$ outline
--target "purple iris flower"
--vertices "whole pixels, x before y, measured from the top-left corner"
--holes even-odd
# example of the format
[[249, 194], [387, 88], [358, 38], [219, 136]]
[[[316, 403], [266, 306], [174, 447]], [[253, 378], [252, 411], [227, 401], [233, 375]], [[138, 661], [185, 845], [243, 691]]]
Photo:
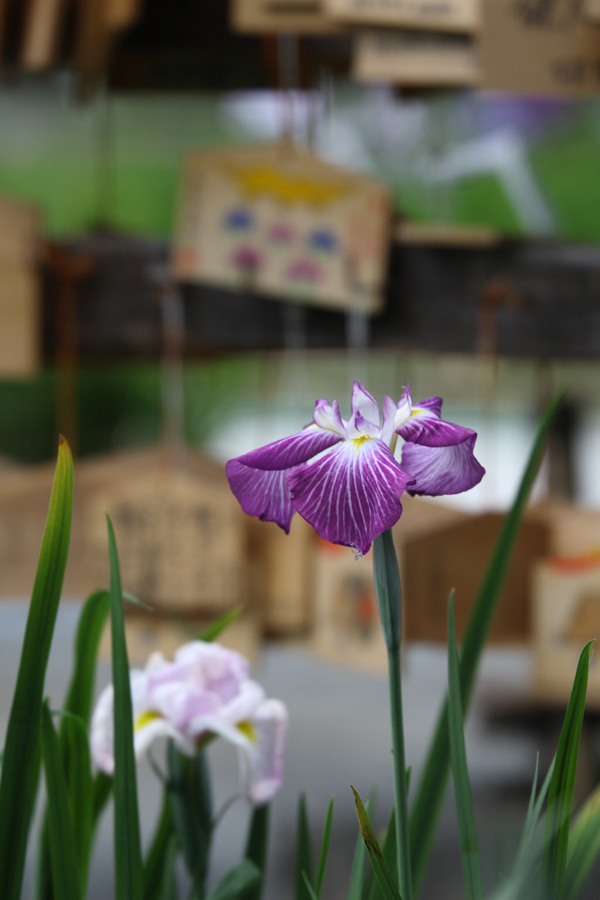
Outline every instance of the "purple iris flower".
[[[383, 416], [376, 401], [357, 381], [353, 383], [351, 420], [342, 419], [337, 400], [331, 405], [323, 399], [317, 400], [313, 421], [298, 433], [230, 460], [227, 465], [227, 474], [231, 488], [246, 514], [257, 516], [264, 521], [275, 521], [288, 533], [293, 514], [297, 511], [327, 541], [352, 547], [362, 554], [368, 551], [373, 540], [396, 523], [402, 514], [401, 496], [405, 489], [411, 494], [437, 495], [459, 493], [477, 485], [485, 472], [474, 456], [475, 431], [441, 420], [442, 398], [434, 397], [414, 405], [408, 386], [397, 404], [388, 396], [383, 399]], [[399, 462], [393, 456], [398, 436], [404, 441]]]

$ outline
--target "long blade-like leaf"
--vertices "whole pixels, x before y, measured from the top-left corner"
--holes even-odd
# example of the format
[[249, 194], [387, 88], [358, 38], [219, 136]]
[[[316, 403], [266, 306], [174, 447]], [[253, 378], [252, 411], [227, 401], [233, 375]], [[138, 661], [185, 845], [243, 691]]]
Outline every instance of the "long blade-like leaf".
[[43, 761], [48, 799], [48, 831], [54, 896], [63, 900], [80, 900], [81, 896], [77, 846], [73, 821], [71, 814], [68, 791], [61, 756], [58, 737], [55, 731], [47, 704], [42, 706], [41, 736]]
[[[395, 812], [393, 809], [381, 843], [381, 847], [384, 858], [394, 881], [398, 884], [397, 856], [396, 849], [397, 844], [396, 839], [396, 819]], [[379, 883], [376, 879], [373, 881], [369, 895], [369, 900], [384, 900]], [[367, 811], [370, 818], [370, 811], [367, 805]]]
[[166, 876], [165, 871], [168, 866], [169, 854], [173, 836], [175, 834], [172, 816], [171, 801], [167, 790], [165, 790], [158, 822], [144, 864], [143, 883], [143, 900], [159, 900], [163, 884]]
[[564, 886], [564, 894], [565, 900], [575, 900], [592, 866], [600, 853], [600, 786], [592, 794], [587, 800], [579, 812], [570, 833], [567, 863]]
[[[78, 855], [81, 877], [82, 893], [85, 894], [89, 857], [93, 835], [93, 786], [87, 730], [89, 726], [93, 696], [95, 671], [100, 638], [108, 616], [110, 595], [108, 591], [98, 591], [87, 598], [80, 615], [76, 634], [73, 672], [63, 710], [74, 715], [63, 716], [59, 732], [59, 741], [69, 792], [71, 809], [78, 848]], [[40, 837], [36, 900], [53, 900], [47, 827], [45, 822]]]
[[212, 642], [216, 640], [227, 627], [237, 620], [243, 611], [243, 606], [237, 606], [223, 615], [216, 621], [203, 630], [200, 636], [200, 640], [207, 642]]
[[121, 581], [115, 537], [111, 521], [107, 518], [110, 571], [110, 598], [112, 653], [112, 671], [114, 691], [114, 754], [115, 760], [114, 783], [114, 831], [116, 900], [141, 900], [143, 888], [143, 877], [137, 790], [136, 767], [134, 752], [133, 717], [129, 669], [124, 625]]
[[566, 870], [570, 823], [572, 811], [578, 753], [584, 713], [589, 669], [589, 659], [592, 641], [584, 647], [580, 657], [569, 702], [558, 745], [554, 770], [549, 789], [542, 860], [542, 895], [545, 900], [558, 900], [562, 893]]
[[270, 811], [270, 804], [264, 804], [253, 808], [249, 826], [245, 857], [256, 865], [261, 873], [261, 878], [257, 883], [246, 890], [243, 895], [243, 900], [260, 900], [264, 879], [267, 857]]
[[171, 740], [168, 747], [167, 756], [169, 777], [168, 784], [174, 825], [180, 841], [183, 857], [194, 885], [195, 896], [202, 896], [213, 830], [212, 809], [212, 802], [206, 754], [200, 750], [193, 759], [182, 755]]
[[[349, 884], [347, 900], [363, 900], [368, 896], [367, 889], [365, 882], [365, 872], [366, 850], [365, 844], [360, 831], [357, 838]], [[373, 791], [365, 807], [370, 818], [373, 817], [375, 805], [375, 792]]]
[[39, 768], [39, 737], [44, 680], [62, 586], [70, 538], [73, 492], [73, 467], [71, 454], [67, 442], [61, 438], [53, 486], [27, 622], [17, 680], [6, 735], [0, 784], [0, 897], [4, 900], [18, 900], [20, 895], [28, 834], [36, 793]]
[[245, 859], [240, 862], [224, 875], [207, 896], [205, 900], [234, 900], [242, 895], [259, 881], [261, 877], [261, 873], [257, 866], [249, 860]]
[[386, 861], [373, 829], [367, 813], [356, 790], [352, 786], [359, 824], [365, 845], [377, 880], [380, 884], [384, 900], [401, 900], [400, 894]]
[[316, 876], [315, 889], [318, 898], [321, 897], [322, 890], [326, 872], [330, 845], [333, 814], [334, 802], [334, 798], [332, 797], [329, 804], [323, 831], [323, 834]]
[[448, 619], [448, 716], [451, 763], [455, 797], [466, 900], [482, 900], [483, 895], [478, 844], [475, 823], [472, 795], [468, 773], [464, 737], [460, 683], [459, 660], [454, 615], [453, 593], [449, 599]]
[[[542, 419], [512, 508], [506, 517], [475, 603], [464, 635], [460, 673], [463, 713], [467, 711], [481, 653], [487, 639], [518, 535], [525, 508], [543, 456], [550, 426], [565, 393], [561, 390], [552, 399]], [[444, 703], [421, 777], [411, 815], [410, 828], [413, 879], [416, 890], [422, 881], [444, 795], [449, 773], [449, 740], [447, 718], [447, 703]]]
[[297, 842], [295, 876], [295, 900], [310, 900], [305, 881], [305, 874], [310, 883], [313, 884], [311, 849], [311, 839], [306, 806], [306, 798], [304, 794], [299, 797], [296, 838]]

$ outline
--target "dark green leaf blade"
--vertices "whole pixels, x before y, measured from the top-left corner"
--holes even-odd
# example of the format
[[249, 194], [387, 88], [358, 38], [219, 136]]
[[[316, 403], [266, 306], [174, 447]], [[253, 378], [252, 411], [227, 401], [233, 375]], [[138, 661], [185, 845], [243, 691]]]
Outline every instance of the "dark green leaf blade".
[[110, 567], [110, 598], [112, 653], [112, 671], [114, 691], [114, 752], [115, 760], [114, 783], [114, 828], [116, 900], [141, 900], [143, 887], [143, 876], [137, 792], [136, 764], [134, 750], [133, 716], [128, 658], [125, 635], [120, 571], [114, 532], [111, 521], [107, 515], [108, 540]]
[[48, 829], [53, 888], [54, 896], [63, 900], [81, 900], [80, 877], [74, 826], [70, 808], [68, 790], [63, 768], [58, 737], [55, 731], [48, 706], [44, 703], [42, 709], [41, 735], [42, 751], [48, 801]]
[[460, 683], [459, 660], [453, 606], [453, 594], [450, 594], [448, 610], [448, 716], [451, 763], [455, 797], [466, 900], [482, 900], [483, 895], [478, 845], [471, 790], [468, 772], [464, 736]]
[[216, 641], [223, 631], [239, 617], [243, 611], [243, 606], [237, 606], [226, 613], [216, 621], [203, 630], [199, 639], [206, 642], [211, 642]]
[[541, 870], [542, 888], [542, 896], [547, 900], [557, 900], [562, 894], [567, 864], [567, 857], [571, 815], [572, 811], [578, 753], [586, 699], [591, 641], [584, 648], [579, 659], [572, 690], [559, 740], [553, 774], [549, 787]]
[[168, 787], [174, 825], [178, 835], [185, 864], [192, 879], [197, 896], [201, 896], [205, 880], [213, 829], [211, 788], [205, 751], [199, 750], [195, 758], [188, 758], [179, 752], [173, 741], [169, 741], [167, 752], [168, 774]]
[[143, 880], [143, 900], [159, 900], [165, 877], [165, 872], [168, 868], [169, 850], [175, 833], [172, 815], [171, 802], [167, 789], [164, 789], [159, 819], [148, 852], [144, 861]]
[[295, 900], [310, 900], [306, 886], [304, 872], [312, 885], [313, 880], [311, 850], [311, 839], [306, 804], [306, 794], [301, 794], [298, 805], [297, 826], [297, 837], [295, 878]]
[[334, 798], [331, 797], [327, 812], [324, 826], [316, 877], [315, 891], [319, 899], [321, 896], [322, 890], [326, 872], [330, 845], [333, 814], [334, 802]]
[[270, 804], [264, 804], [253, 808], [249, 826], [245, 857], [256, 865], [261, 873], [261, 878], [256, 884], [246, 890], [243, 895], [243, 900], [260, 900], [266, 867], [268, 843], [270, 812]]
[[600, 852], [600, 786], [588, 798], [579, 812], [570, 833], [567, 863], [564, 886], [564, 894], [565, 900], [575, 900]]
[[[397, 860], [396, 845], [396, 819], [395, 812], [393, 809], [381, 843], [381, 847], [384, 858], [388, 866], [393, 879], [397, 885], [398, 881]], [[372, 884], [369, 896], [369, 900], [383, 900], [381, 889], [378, 881], [375, 879]], [[367, 805], [367, 811], [370, 818], [370, 811]]]
[[384, 900], [402, 900], [375, 834], [366, 811], [356, 790], [352, 786], [359, 824], [363, 838], [375, 875], [381, 887]]
[[[467, 711], [482, 650], [487, 639], [502, 587], [511, 559], [528, 499], [543, 457], [550, 427], [564, 394], [562, 389], [555, 394], [542, 417], [526, 467], [513, 505], [505, 519], [465, 631], [460, 671], [463, 712]], [[449, 742], [446, 701], [441, 711], [420, 780], [411, 814], [410, 828], [413, 882], [416, 890], [422, 881], [444, 795], [449, 773]]]
[[261, 878], [261, 872], [256, 865], [249, 860], [245, 859], [235, 866], [223, 876], [207, 896], [205, 900], [233, 900], [255, 885]]
[[61, 593], [70, 537], [73, 495], [73, 462], [67, 442], [61, 438], [50, 503], [31, 600], [14, 695], [6, 735], [0, 783], [0, 897], [4, 900], [18, 900], [20, 895], [28, 833], [36, 794], [39, 768], [39, 743], [43, 688], [50, 647]]

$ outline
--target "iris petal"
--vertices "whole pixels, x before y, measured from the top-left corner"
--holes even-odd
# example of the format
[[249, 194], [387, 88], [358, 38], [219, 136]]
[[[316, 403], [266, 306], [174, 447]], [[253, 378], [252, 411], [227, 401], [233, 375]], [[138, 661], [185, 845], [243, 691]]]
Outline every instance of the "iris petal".
[[410, 443], [405, 444], [402, 450], [401, 465], [415, 480], [415, 484], [408, 487], [410, 495], [423, 494], [434, 496], [459, 493], [468, 490], [480, 482], [486, 472], [473, 455], [476, 434], [472, 432], [470, 437], [462, 443], [445, 447], [433, 447]]
[[267, 471], [288, 469], [307, 461], [319, 453], [341, 440], [341, 436], [330, 431], [325, 431], [314, 424], [310, 424], [302, 431], [293, 435], [247, 453], [237, 458], [238, 462], [248, 467]]
[[266, 471], [244, 465], [238, 458], [227, 462], [226, 471], [231, 489], [246, 514], [259, 517], [261, 521], [274, 521], [288, 533], [294, 512], [285, 470]]
[[356, 380], [353, 385], [351, 402], [352, 412], [360, 411], [363, 418], [376, 427], [380, 427], [381, 421], [381, 416], [378, 404], [370, 393]]
[[322, 537], [330, 542], [354, 547], [363, 554], [367, 552], [374, 538], [395, 524], [402, 512], [400, 498], [411, 478], [394, 459], [387, 446], [380, 440], [369, 438], [345, 441], [312, 463], [296, 467], [287, 476], [294, 507], [315, 529]]
[[422, 403], [413, 405], [411, 417], [395, 430], [404, 440], [430, 447], [442, 447], [459, 444], [467, 440], [475, 434], [472, 430], [446, 421], [439, 418], [439, 411], [441, 407], [441, 398], [432, 398]]

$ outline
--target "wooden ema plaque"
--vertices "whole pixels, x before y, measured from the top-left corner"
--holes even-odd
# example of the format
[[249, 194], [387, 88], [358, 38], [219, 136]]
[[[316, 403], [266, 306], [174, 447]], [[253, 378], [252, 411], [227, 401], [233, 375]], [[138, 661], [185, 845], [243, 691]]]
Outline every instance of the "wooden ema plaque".
[[107, 584], [108, 573], [104, 511], [108, 512], [113, 523], [118, 545], [123, 587], [158, 611], [223, 612], [245, 601], [243, 529], [242, 514], [228, 487], [224, 472], [220, 467], [204, 463], [184, 471], [170, 471], [159, 466], [136, 473], [131, 471], [98, 488], [86, 502], [86, 519], [91, 567], [95, 576], [94, 583]]
[[334, 20], [358, 25], [385, 26], [400, 28], [413, 28], [425, 30], [473, 33], [478, 31], [480, 23], [480, 0], [443, 0], [433, 3], [428, 0], [325, 0], [327, 12]]
[[271, 34], [275, 33], [290, 34], [303, 34], [336, 33], [343, 30], [342, 26], [328, 15], [324, 8], [324, 0], [231, 0], [230, 22], [233, 30], [248, 33]]
[[41, 232], [40, 216], [37, 209], [5, 197], [0, 197], [0, 377], [26, 377], [38, 371], [40, 364], [40, 308], [38, 264], [40, 252]]
[[[193, 453], [188, 454], [186, 471], [173, 471], [163, 466], [159, 450], [143, 450], [93, 458], [75, 464], [75, 488], [71, 543], [63, 594], [78, 599], [109, 584], [108, 550], [105, 512], [110, 514], [116, 533], [123, 587], [160, 612], [213, 616], [245, 602], [245, 550], [246, 518], [230, 491], [223, 468]], [[0, 596], [29, 597], [33, 583], [54, 473], [54, 463], [0, 470]]]
[[258, 611], [263, 631], [270, 636], [279, 637], [305, 636], [310, 630], [313, 623], [314, 565], [316, 535], [312, 527], [297, 514], [292, 520], [289, 536], [273, 522], [261, 522], [257, 519], [248, 519], [250, 542], [249, 563], [251, 575], [252, 606]]
[[289, 142], [193, 155], [188, 159], [184, 174], [174, 248], [173, 269], [176, 278], [185, 281], [207, 282], [244, 292], [256, 292], [281, 300], [340, 310], [351, 309], [368, 313], [380, 311], [388, 250], [391, 207], [387, 192], [380, 184], [324, 162], [308, 151]]
[[597, 94], [600, 89], [600, 28], [587, 19], [582, 4], [573, 0], [554, 0], [548, 3], [537, 0], [524, 0], [518, 3], [513, 0], [483, 0], [483, 22], [481, 45], [483, 73], [482, 89], [565, 96]]
[[468, 35], [427, 32], [418, 32], [390, 30], [360, 33], [355, 40], [352, 71], [358, 81], [392, 83], [402, 86], [422, 88], [473, 86], [478, 85], [482, 74], [478, 47], [474, 38]]

